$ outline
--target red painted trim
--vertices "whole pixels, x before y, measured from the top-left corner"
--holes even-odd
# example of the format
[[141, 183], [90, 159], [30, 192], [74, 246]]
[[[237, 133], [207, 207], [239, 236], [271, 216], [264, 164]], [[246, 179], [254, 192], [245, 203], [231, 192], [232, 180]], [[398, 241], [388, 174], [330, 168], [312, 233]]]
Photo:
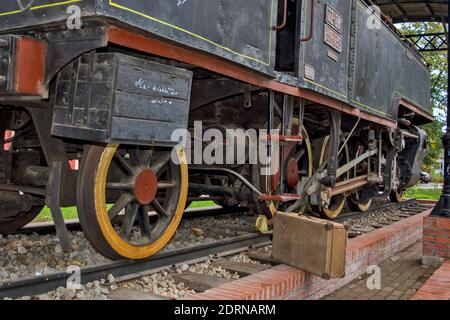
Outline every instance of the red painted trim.
[[17, 39], [16, 61], [15, 82], [14, 84], [15, 92], [24, 95], [42, 95], [44, 91], [45, 75], [46, 48], [45, 44], [39, 41], [32, 39], [21, 37]]
[[373, 115], [338, 100], [307, 89], [299, 88], [278, 82], [261, 74], [234, 63], [225, 60], [199, 51], [194, 49], [184, 47], [154, 38], [141, 35], [117, 26], [109, 25], [107, 33], [108, 41], [111, 43], [155, 55], [194, 65], [237, 80], [262, 88], [270, 89], [279, 92], [306, 99], [315, 103], [323, 105], [363, 119], [393, 128], [397, 128], [397, 123], [389, 119]]
[[399, 105], [403, 106], [421, 116], [432, 122], [436, 121], [434, 117], [417, 106], [409, 102], [404, 99], [401, 99]]

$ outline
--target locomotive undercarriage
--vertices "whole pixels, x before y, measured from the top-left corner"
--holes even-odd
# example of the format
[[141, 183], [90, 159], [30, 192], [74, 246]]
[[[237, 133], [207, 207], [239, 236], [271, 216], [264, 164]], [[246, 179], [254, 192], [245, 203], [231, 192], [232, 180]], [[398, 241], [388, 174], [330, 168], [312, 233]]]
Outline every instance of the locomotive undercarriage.
[[[2, 134], [13, 130], [14, 136], [2, 141], [0, 199], [2, 211], [0, 232], [7, 234], [25, 225], [35, 217], [46, 203], [51, 168], [48, 164], [59, 160], [64, 162], [60, 204], [64, 206], [77, 205], [83, 229], [97, 250], [110, 258], [144, 258], [159, 251], [175, 232], [186, 205], [193, 201], [209, 199], [224, 207], [246, 206], [269, 221], [277, 211], [312, 212], [329, 219], [337, 218], [347, 204], [351, 210], [367, 211], [373, 199], [389, 197], [398, 202], [404, 190], [415, 183], [418, 164], [426, 153], [426, 134], [406, 119], [400, 121], [400, 128], [394, 130], [329, 109], [324, 106], [250, 86], [239, 82], [210, 75], [201, 70], [195, 73], [192, 107], [189, 116], [189, 127], [192, 131], [196, 121], [202, 121], [203, 129], [214, 129], [224, 132], [228, 129], [280, 129], [281, 133], [272, 142], [280, 143], [280, 170], [272, 175], [263, 175], [261, 164], [248, 164], [248, 158], [235, 159], [232, 165], [190, 165], [188, 179], [188, 168], [183, 162], [178, 166], [170, 164], [171, 149], [143, 146], [111, 145], [94, 145], [51, 137], [48, 126], [42, 124], [52, 116], [52, 108], [48, 102], [39, 108], [26, 106], [22, 108], [2, 106]], [[110, 218], [115, 229], [105, 224], [98, 224], [99, 211]], [[76, 170], [69, 169], [68, 160], [81, 160], [80, 168]], [[115, 234], [105, 242], [116, 246], [105, 245], [104, 233]], [[179, 157], [184, 158], [187, 151], [179, 150]], [[78, 201], [73, 190], [78, 185]], [[143, 218], [150, 214], [150, 220]], [[202, 143], [204, 149], [208, 143]]]
[[[415, 183], [423, 158], [427, 153], [426, 134], [411, 123], [410, 118], [414, 115], [407, 112], [399, 114], [399, 128], [394, 129], [330, 108], [307, 99], [301, 99], [234, 80], [191, 65], [154, 57], [152, 61], [194, 72], [188, 126], [193, 136], [191, 149], [177, 149], [175, 155], [180, 161], [177, 165], [170, 161], [173, 149], [160, 146], [92, 143], [88, 141], [58, 138], [51, 135], [51, 128], [54, 104], [55, 77], [64, 65], [82, 53], [102, 46], [102, 35], [105, 30], [95, 26], [89, 40], [77, 35], [45, 34], [51, 44], [48, 49], [52, 54], [63, 53], [62, 58], [47, 68], [48, 99], [37, 101], [11, 98], [6, 98], [0, 107], [0, 139], [1, 144], [0, 171], [0, 233], [7, 234], [15, 231], [30, 222], [46, 204], [50, 207], [56, 221], [61, 218], [59, 207], [77, 206], [83, 231], [96, 249], [105, 256], [115, 259], [124, 258], [143, 259], [161, 250], [175, 233], [186, 206], [193, 201], [209, 199], [224, 207], [246, 206], [270, 222], [277, 211], [308, 212], [330, 219], [336, 218], [344, 210], [346, 203], [351, 210], [367, 211], [373, 199], [390, 197], [393, 201], [400, 201], [404, 190]], [[208, 128], [223, 133], [226, 138], [239, 140], [243, 134], [252, 129], [259, 133], [257, 138], [279, 147], [279, 153], [269, 154], [269, 159], [280, 166], [273, 174], [266, 174], [270, 169], [267, 164], [249, 163], [250, 146], [244, 147], [244, 157], [232, 157], [231, 165], [224, 159], [218, 164], [187, 164], [187, 155], [195, 153], [195, 125], [199, 120], [202, 124], [200, 139]], [[107, 47], [97, 52], [119, 52], [138, 57], [143, 55], [123, 48]], [[71, 51], [62, 50], [68, 41], [77, 41], [77, 47]], [[200, 142], [200, 154], [210, 145]], [[78, 168], [68, 166], [70, 161], [79, 162]], [[238, 134], [230, 137], [226, 135], [228, 129]], [[4, 141], [5, 133], [15, 133]], [[224, 140], [218, 145], [226, 146], [229, 141]]]

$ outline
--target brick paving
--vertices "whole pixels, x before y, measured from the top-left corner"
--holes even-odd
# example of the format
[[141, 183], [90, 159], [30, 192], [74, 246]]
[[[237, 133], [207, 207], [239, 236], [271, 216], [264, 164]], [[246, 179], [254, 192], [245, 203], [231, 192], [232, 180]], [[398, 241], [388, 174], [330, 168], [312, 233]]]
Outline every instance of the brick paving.
[[419, 290], [411, 300], [450, 300], [450, 261], [446, 261]]
[[423, 266], [421, 262], [422, 258], [422, 241], [417, 243], [388, 260], [380, 264], [381, 274], [381, 290], [370, 290], [367, 285], [368, 279], [372, 274], [366, 274], [328, 296], [323, 300], [410, 300], [416, 293], [432, 275], [438, 269], [435, 267]]

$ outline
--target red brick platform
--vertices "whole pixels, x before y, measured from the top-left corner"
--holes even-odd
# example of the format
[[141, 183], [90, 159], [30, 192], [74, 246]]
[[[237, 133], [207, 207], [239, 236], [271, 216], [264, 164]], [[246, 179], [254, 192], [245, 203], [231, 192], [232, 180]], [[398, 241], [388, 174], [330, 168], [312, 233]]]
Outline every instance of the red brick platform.
[[317, 300], [326, 296], [349, 283], [360, 276], [366, 273], [369, 266], [377, 265], [421, 240], [423, 236], [423, 220], [430, 215], [431, 209], [425, 212], [386, 227], [350, 240], [347, 249], [347, 255], [346, 278], [327, 281], [315, 276], [285, 265], [280, 265], [265, 271], [207, 291], [203, 293], [190, 296], [185, 299], [191, 300], [302, 300], [306, 299]]
[[424, 218], [424, 245], [423, 249], [424, 253], [424, 259], [432, 257], [436, 257], [444, 259], [450, 259], [450, 218], [438, 217], [433, 217], [432, 216]]
[[450, 300], [450, 261], [446, 261], [441, 268], [440, 267], [417, 293], [411, 300]]

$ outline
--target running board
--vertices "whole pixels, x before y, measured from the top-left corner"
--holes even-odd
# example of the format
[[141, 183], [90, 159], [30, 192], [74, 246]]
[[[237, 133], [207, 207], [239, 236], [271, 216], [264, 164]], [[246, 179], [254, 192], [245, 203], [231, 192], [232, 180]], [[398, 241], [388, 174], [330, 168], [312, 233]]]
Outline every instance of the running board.
[[263, 194], [259, 196], [259, 201], [266, 201], [281, 202], [285, 203], [286, 202], [300, 200], [302, 199], [302, 196], [295, 194], [272, 195], [267, 194]]

